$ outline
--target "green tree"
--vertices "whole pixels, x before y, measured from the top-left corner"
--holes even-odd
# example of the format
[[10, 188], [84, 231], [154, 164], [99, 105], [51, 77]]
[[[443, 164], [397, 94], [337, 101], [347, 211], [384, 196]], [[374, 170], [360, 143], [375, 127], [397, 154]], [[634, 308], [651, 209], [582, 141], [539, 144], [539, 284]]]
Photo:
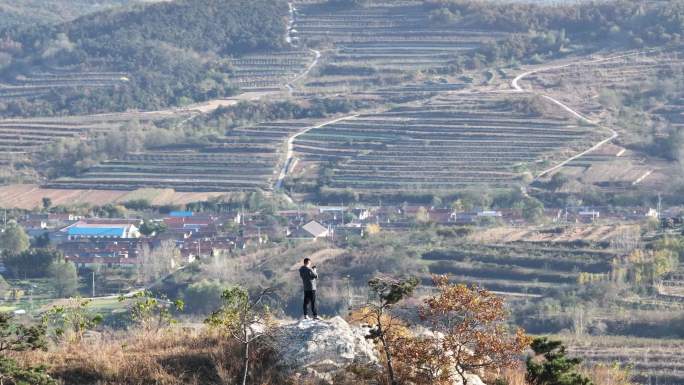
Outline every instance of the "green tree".
[[567, 184], [569, 180], [567, 176], [559, 172], [557, 172], [552, 176], [547, 184], [550, 190], [557, 191]]
[[61, 259], [53, 262], [47, 269], [47, 274], [51, 281], [51, 285], [55, 291], [58, 297], [68, 297], [74, 295], [78, 288], [78, 279], [77, 268], [73, 262]]
[[165, 231], [168, 227], [163, 222], [149, 221], [145, 220], [139, 229], [142, 234], [148, 236], [161, 233]]
[[202, 280], [202, 281], [194, 283], [188, 286], [184, 293], [184, 300], [187, 312], [197, 314], [208, 314], [221, 305], [222, 295], [225, 289], [225, 286], [215, 281]]
[[418, 278], [412, 277], [403, 279], [399, 279], [391, 277], [382, 276], [371, 279], [368, 283], [371, 294], [368, 302], [365, 306], [365, 312], [364, 321], [368, 322], [371, 326], [367, 338], [379, 343], [385, 355], [385, 361], [389, 383], [392, 385], [398, 384], [393, 361], [393, 344], [387, 339], [393, 334], [393, 329], [400, 327], [402, 323], [394, 314], [393, 309], [399, 302], [412, 295], [419, 282]]
[[38, 236], [34, 237], [31, 247], [36, 248], [47, 248], [50, 244], [50, 238], [48, 233], [47, 231]]
[[71, 341], [80, 341], [86, 331], [94, 328], [103, 321], [102, 315], [93, 313], [89, 306], [92, 301], [91, 299], [71, 298], [66, 304], [53, 306], [50, 310], [43, 315], [43, 322], [49, 327], [54, 338], [59, 339], [64, 337]]
[[54, 261], [62, 259], [63, 255], [58, 251], [47, 249], [36, 248], [27, 250], [16, 254], [15, 253], [6, 255], [4, 259], [5, 266], [13, 276], [23, 278], [38, 278], [45, 277], [48, 273], [48, 269]]
[[461, 20], [461, 16], [457, 9], [454, 13], [447, 8], [441, 8], [433, 10], [429, 14], [429, 20], [441, 24], [451, 24]]
[[544, 207], [543, 203], [535, 198], [527, 197], [524, 201], [522, 212], [524, 218], [531, 222], [537, 222], [543, 217], [544, 213]]
[[147, 331], [157, 330], [176, 322], [172, 315], [172, 310], [179, 311], [183, 311], [185, 303], [181, 300], [172, 301], [164, 296], [157, 297], [151, 292], [147, 290], [142, 290], [130, 296], [119, 296], [119, 302], [129, 301], [131, 303], [129, 309], [132, 321], [139, 324]]
[[241, 344], [243, 348], [243, 362], [242, 385], [246, 385], [249, 371], [250, 359], [250, 348], [256, 342], [264, 339], [271, 334], [273, 325], [269, 308], [264, 301], [272, 294], [272, 289], [267, 288], [254, 297], [250, 297], [249, 293], [243, 288], [235, 287], [224, 291], [222, 295], [223, 305], [209, 316], [205, 321], [209, 325], [219, 328]]
[[684, 237], [678, 236], [668, 235], [660, 239], [659, 239], [653, 243], [653, 249], [658, 250], [669, 250], [675, 253], [679, 257], [680, 261], [684, 262]]
[[535, 355], [528, 358], [526, 364], [527, 368], [526, 379], [530, 385], [592, 385], [591, 380], [578, 372], [578, 367], [581, 362], [580, 358], [570, 358], [566, 356], [566, 349], [560, 341], [552, 341], [544, 337], [534, 339], [531, 345]]
[[8, 353], [41, 349], [46, 349], [45, 330], [45, 325], [41, 325], [27, 326], [13, 321], [13, 316], [9, 313], [0, 313], [0, 383], [10, 385], [56, 385], [57, 383], [46, 374], [44, 367], [26, 367], [18, 365], [15, 360], [8, 356]]
[[0, 235], [0, 249], [7, 253], [15, 254], [22, 253], [30, 247], [29, 237], [21, 226], [15, 222], [10, 222]]

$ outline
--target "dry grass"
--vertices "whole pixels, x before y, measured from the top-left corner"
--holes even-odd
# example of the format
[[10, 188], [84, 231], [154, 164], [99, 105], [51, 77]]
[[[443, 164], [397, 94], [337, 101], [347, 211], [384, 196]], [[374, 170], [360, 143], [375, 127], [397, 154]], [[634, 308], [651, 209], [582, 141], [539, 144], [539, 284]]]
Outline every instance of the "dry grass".
[[[241, 353], [240, 346], [216, 332], [204, 330], [198, 331], [186, 329], [171, 329], [160, 332], [145, 333], [140, 331], [128, 332], [114, 332], [97, 335], [79, 342], [57, 346], [46, 352], [33, 352], [24, 354], [21, 361], [46, 365], [51, 375], [65, 385], [135, 385], [188, 385], [235, 384], [241, 373]], [[253, 356], [254, 365], [251, 369], [250, 384], [275, 385], [293, 383], [275, 367], [276, 360], [273, 353], [263, 350]]]
[[16, 184], [5, 186], [0, 186], [0, 207], [30, 209], [41, 207], [43, 197], [49, 197], [54, 205], [76, 206], [81, 204], [92, 205], [103, 205], [109, 203], [119, 203], [137, 199], [146, 199], [155, 205], [176, 204], [180, 205], [198, 201], [202, 201], [230, 194], [223, 192], [177, 192], [171, 189], [142, 189], [131, 191], [105, 190], [61, 189], [55, 189], [43, 188], [37, 185], [27, 184]]
[[[144, 332], [140, 330], [124, 331], [109, 331], [88, 334], [82, 341], [54, 345], [47, 351], [24, 352], [17, 355], [18, 361], [31, 365], [45, 365], [49, 373], [64, 385], [238, 385], [242, 369], [241, 346], [219, 332], [201, 327], [174, 327], [159, 331]], [[278, 367], [278, 358], [272, 349], [265, 347], [261, 349], [253, 349], [252, 362], [248, 383], [256, 385], [319, 385], [320, 381], [304, 376], [291, 376]], [[580, 371], [598, 385], [632, 385], [631, 372], [618, 365], [584, 365]], [[333, 383], [337, 385], [387, 385], [382, 373], [362, 367], [356, 368], [352, 367], [336, 376]], [[504, 379], [508, 385], [526, 385], [524, 364], [485, 376], [486, 383], [493, 383], [496, 378]]]
[[[146, 332], [138, 329], [129, 331], [107, 331], [99, 333], [90, 332], [80, 341], [69, 343], [64, 342], [51, 346], [48, 350], [17, 353], [13, 357], [20, 363], [33, 366], [44, 365], [50, 375], [62, 385], [233, 385], [240, 384], [242, 379], [242, 347], [229, 337], [216, 330], [193, 324], [185, 327], [172, 327], [158, 331]], [[311, 374], [300, 375], [289, 373], [278, 366], [279, 358], [276, 352], [266, 344], [251, 348], [252, 353], [248, 384], [253, 385], [323, 385], [322, 381]], [[334, 385], [389, 385], [385, 380], [384, 375], [373, 368], [353, 365], [335, 374], [333, 381]]]

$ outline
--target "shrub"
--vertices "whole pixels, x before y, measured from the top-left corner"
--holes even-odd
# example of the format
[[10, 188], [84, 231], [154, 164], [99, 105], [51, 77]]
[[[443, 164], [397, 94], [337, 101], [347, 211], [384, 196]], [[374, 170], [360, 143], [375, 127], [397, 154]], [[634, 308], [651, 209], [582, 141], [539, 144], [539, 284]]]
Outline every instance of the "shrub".
[[4, 260], [5, 265], [13, 276], [19, 278], [38, 278], [45, 277], [51, 264], [55, 261], [63, 258], [63, 255], [57, 251], [46, 249], [30, 249], [20, 253], [12, 254], [7, 255]]
[[202, 280], [202, 281], [194, 283], [188, 286], [184, 293], [185, 310], [190, 313], [197, 314], [208, 314], [221, 305], [222, 298], [221, 297], [225, 287], [219, 283], [214, 281]]

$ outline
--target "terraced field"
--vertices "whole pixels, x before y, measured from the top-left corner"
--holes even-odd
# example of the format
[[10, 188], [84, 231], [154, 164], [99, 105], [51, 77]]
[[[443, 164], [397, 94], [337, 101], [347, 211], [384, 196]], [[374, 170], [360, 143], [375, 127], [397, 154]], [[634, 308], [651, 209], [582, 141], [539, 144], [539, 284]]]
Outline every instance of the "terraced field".
[[576, 287], [580, 273], [606, 274], [610, 273], [610, 262], [616, 255], [614, 251], [599, 249], [578, 249], [556, 244], [550, 245], [539, 245], [520, 242], [500, 244], [464, 244], [452, 249], [430, 251], [421, 257], [427, 262], [430, 273], [448, 274], [458, 281], [477, 284], [491, 290], [510, 294], [545, 295], [552, 291], [568, 289]]
[[[634, 51], [607, 55], [593, 59], [579, 60], [572, 64], [559, 66], [553, 66], [526, 77], [523, 83], [524, 88], [540, 90], [552, 94], [560, 100], [587, 115], [597, 118], [605, 117], [605, 110], [610, 102], [607, 92], [624, 93], [634, 93], [642, 85], [650, 83], [657, 79], [681, 79], [684, 73], [683, 47], [669, 49], [665, 52], [657, 50]], [[679, 103], [663, 106], [654, 106], [652, 113], [679, 126], [683, 125], [684, 99]]]
[[427, 12], [417, 1], [397, 1], [382, 3], [375, 3], [361, 9], [331, 10], [318, 2], [299, 3], [296, 7], [293, 35], [306, 44], [331, 46], [332, 50], [324, 50], [324, 64], [318, 73], [318, 77], [306, 83], [311, 91], [334, 91], [342, 89], [361, 88], [397, 82], [407, 76], [413, 76], [418, 71], [440, 71], [465, 50], [473, 49], [487, 42], [502, 38], [505, 34], [494, 31], [481, 31], [455, 27], [443, 28], [430, 21]]
[[480, 243], [509, 243], [513, 242], [540, 243], [571, 243], [581, 241], [601, 243], [609, 242], [613, 239], [620, 236], [626, 232], [639, 232], [638, 225], [574, 225], [552, 231], [544, 231], [546, 229], [513, 227], [497, 227], [479, 230], [468, 237], [469, 241]]
[[207, 191], [266, 190], [272, 189], [279, 167], [284, 160], [283, 155], [287, 138], [315, 123], [307, 120], [298, 120], [267, 123], [234, 129], [226, 137], [215, 139], [211, 145], [200, 146], [192, 145], [185, 145], [163, 147], [142, 153], [130, 154], [123, 158], [102, 163], [86, 171], [83, 175], [73, 178], [62, 178], [49, 183], [46, 187], [57, 188], [130, 190], [141, 188], [171, 188], [177, 191]]
[[273, 52], [265, 54], [246, 55], [238, 58], [234, 58], [229, 61], [233, 69], [232, 81], [243, 91], [259, 91], [275, 89], [281, 89], [304, 72], [311, 63], [315, 60], [315, 56], [312, 52], [305, 50], [289, 50], [291, 51]]
[[[134, 120], [143, 121], [150, 121], [171, 118], [168, 113], [139, 113], [131, 112], [126, 113], [50, 118], [12, 119], [0, 120], [0, 159], [16, 154], [27, 154], [40, 150], [43, 146], [64, 138], [87, 137], [90, 133], [105, 132], [117, 128], [126, 123]], [[188, 113], [179, 112], [177, 116], [181, 118]]]
[[649, 189], [663, 184], [662, 175], [654, 174], [655, 166], [663, 161], [654, 161], [644, 164], [643, 158], [633, 151], [616, 146], [603, 146], [603, 147], [587, 154], [568, 163], [561, 169], [563, 175], [580, 179], [584, 185], [592, 185], [599, 190], [607, 192], [623, 192], [646, 185]]
[[28, 77], [22, 76], [17, 77], [13, 82], [5, 84], [0, 84], [0, 101], [10, 101], [20, 99], [26, 99], [30, 100], [46, 96], [53, 92], [58, 92], [63, 89], [89, 89], [114, 87], [118, 85], [125, 85], [129, 80], [126, 73], [114, 72], [76, 72], [69, 70], [54, 70], [54, 71], [43, 73], [35, 73]]
[[475, 185], [508, 186], [519, 180], [525, 171], [533, 172], [575, 152], [593, 142], [600, 134], [595, 127], [578, 125], [576, 121], [568, 116], [551, 117], [533, 116], [516, 110], [512, 103], [518, 96], [489, 93], [458, 93], [438, 97], [423, 105], [400, 107], [385, 112], [364, 115], [309, 131], [297, 138], [293, 145], [297, 155], [303, 162], [302, 169], [307, 169], [306, 164], [328, 169], [330, 188], [351, 188], [362, 190], [402, 190], [406, 191], [452, 189]]
[[625, 366], [632, 365], [636, 383], [647, 384], [675, 385], [684, 382], [684, 341], [673, 339], [649, 339], [630, 337], [592, 337], [582, 338], [562, 336], [560, 337], [568, 342], [568, 353], [582, 357], [587, 363], [601, 363], [610, 365], [617, 362]]
[[178, 192], [168, 189], [142, 189], [129, 192], [123, 191], [80, 189], [47, 189], [33, 184], [17, 184], [9, 186], [0, 186], [0, 208], [17, 208], [30, 210], [42, 206], [42, 198], [50, 198], [54, 205], [102, 205], [112, 203], [118, 203], [143, 199], [148, 201], [155, 205], [184, 204], [191, 202], [204, 201], [224, 194], [218, 193], [188, 192]]
[[[684, 64], [681, 47], [671, 49], [666, 52], [652, 50], [620, 53], [592, 59], [579, 60], [575, 63], [549, 67], [525, 78], [522, 85], [526, 89], [533, 89], [550, 95], [593, 119], [613, 127], [620, 135], [620, 142], [627, 145], [651, 136], [657, 137], [666, 135], [665, 129], [678, 129], [684, 127], [684, 93], [665, 104], [658, 101], [656, 94], [664, 89], [673, 88], [657, 79], [673, 79], [672, 85], [684, 80]], [[668, 183], [671, 165], [653, 158], [644, 164], [643, 156], [632, 151], [614, 151], [613, 155], [600, 150], [571, 162], [562, 170], [565, 175], [580, 177], [583, 183], [590, 183], [605, 191], [614, 192], [637, 188], [657, 189]], [[654, 89], [653, 94], [642, 115], [642, 122], [625, 127], [622, 119], [630, 120], [617, 114], [622, 96], [649, 98], [649, 95], [639, 95]]]
[[659, 294], [667, 298], [684, 303], [684, 270], [681, 270], [670, 273], [660, 282], [660, 284], [658, 288]]

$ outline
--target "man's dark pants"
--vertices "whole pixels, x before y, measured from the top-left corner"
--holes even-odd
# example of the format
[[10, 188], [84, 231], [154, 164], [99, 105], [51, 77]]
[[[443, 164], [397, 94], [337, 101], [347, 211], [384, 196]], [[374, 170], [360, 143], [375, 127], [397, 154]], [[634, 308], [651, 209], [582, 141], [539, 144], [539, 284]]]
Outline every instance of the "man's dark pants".
[[314, 290], [305, 290], [304, 292], [304, 296], [303, 313], [306, 317], [309, 304], [311, 305], [311, 308], [313, 316], [315, 317], [317, 316], [316, 301], [316, 291]]

